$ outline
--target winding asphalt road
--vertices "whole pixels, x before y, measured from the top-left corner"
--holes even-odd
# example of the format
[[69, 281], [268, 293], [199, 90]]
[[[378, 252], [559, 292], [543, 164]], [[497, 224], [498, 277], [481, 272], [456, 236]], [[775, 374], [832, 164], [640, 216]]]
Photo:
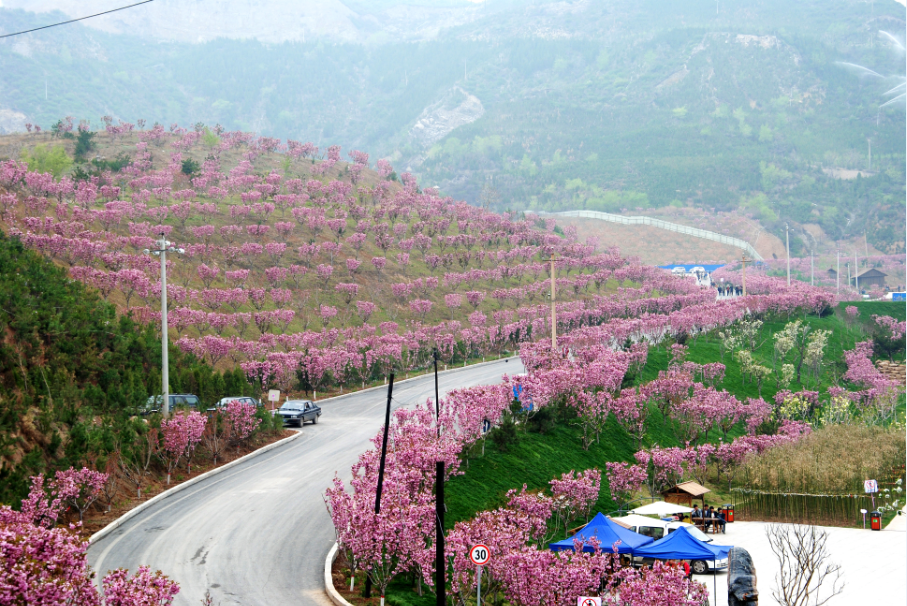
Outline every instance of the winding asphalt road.
[[[351, 466], [383, 423], [386, 391], [378, 389], [322, 401], [323, 414], [317, 425], [305, 425], [300, 437], [160, 501], [90, 547], [88, 561], [99, 576], [120, 567], [132, 570], [143, 564], [162, 571], [181, 585], [175, 606], [197, 605], [209, 590], [216, 604], [252, 606], [329, 605], [324, 589], [323, 564], [335, 536], [322, 496], [335, 473], [348, 480]], [[455, 388], [500, 382], [501, 375], [524, 372], [518, 358], [450, 371], [438, 375], [441, 394]], [[433, 375], [394, 384], [394, 407], [411, 404], [434, 396]]]

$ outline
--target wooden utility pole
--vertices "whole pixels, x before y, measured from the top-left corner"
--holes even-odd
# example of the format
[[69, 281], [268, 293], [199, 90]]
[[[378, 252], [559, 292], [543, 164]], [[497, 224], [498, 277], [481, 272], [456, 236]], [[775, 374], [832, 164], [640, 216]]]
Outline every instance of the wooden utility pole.
[[786, 243], [787, 269], [787, 282], [788, 288], [791, 284], [790, 263], [789, 233], [789, 225], [787, 224], [785, 225]]
[[836, 281], [836, 292], [840, 293], [840, 250], [837, 253], [837, 260]]
[[551, 276], [550, 298], [551, 300], [551, 335], [552, 351], [556, 351], [557, 345], [556, 318], [556, 268], [555, 264], [556, 258], [553, 254], [549, 260], [551, 264], [550, 270]]

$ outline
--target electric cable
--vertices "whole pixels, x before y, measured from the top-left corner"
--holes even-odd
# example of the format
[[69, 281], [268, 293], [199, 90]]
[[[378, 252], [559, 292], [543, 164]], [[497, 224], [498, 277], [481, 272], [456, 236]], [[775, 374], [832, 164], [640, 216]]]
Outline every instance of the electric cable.
[[107, 14], [123, 10], [155, 1], [153, 0], [144, 0], [130, 5], [129, 5], [78, 18], [39, 27], [14, 33], [0, 35], [0, 39], [11, 37], [33, 32], [58, 26], [76, 22]]

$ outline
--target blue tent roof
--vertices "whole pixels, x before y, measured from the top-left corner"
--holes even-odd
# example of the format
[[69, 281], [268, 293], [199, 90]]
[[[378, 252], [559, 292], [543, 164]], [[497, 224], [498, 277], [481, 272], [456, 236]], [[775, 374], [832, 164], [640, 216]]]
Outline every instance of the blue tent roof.
[[[631, 531], [617, 524], [599, 512], [589, 523], [572, 537], [550, 544], [549, 548], [554, 551], [574, 550], [574, 539], [586, 541], [594, 536], [599, 541], [602, 551], [608, 552], [616, 542], [620, 541], [618, 548], [618, 553], [633, 553], [641, 547], [653, 543], [652, 538]], [[594, 552], [593, 547], [587, 544], [582, 549], [586, 552]]]
[[662, 560], [716, 560], [726, 558], [731, 546], [719, 546], [706, 543], [696, 538], [689, 533], [686, 527], [682, 526], [667, 536], [637, 550], [634, 555], [641, 557], [645, 557]]
[[710, 273], [725, 265], [726, 264], [670, 264], [672, 265], [658, 266], [664, 269], [671, 270], [677, 267], [682, 267], [688, 272], [692, 269], [696, 267], [702, 267], [705, 271]]

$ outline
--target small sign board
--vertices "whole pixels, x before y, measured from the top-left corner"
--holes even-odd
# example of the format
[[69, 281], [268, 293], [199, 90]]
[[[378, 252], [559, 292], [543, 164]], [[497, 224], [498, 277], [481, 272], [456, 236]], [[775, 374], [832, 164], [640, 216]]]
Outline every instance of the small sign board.
[[477, 544], [470, 549], [469, 556], [471, 561], [478, 566], [486, 565], [490, 560], [490, 550], [485, 544]]
[[875, 493], [879, 492], [877, 480], [872, 479], [870, 480], [864, 480], [864, 491], [867, 493]]
[[601, 597], [579, 597], [577, 600], [577, 606], [602, 606], [602, 601]]
[[268, 391], [268, 401], [271, 402], [279, 402], [280, 398], [280, 390], [272, 390], [274, 389]]

